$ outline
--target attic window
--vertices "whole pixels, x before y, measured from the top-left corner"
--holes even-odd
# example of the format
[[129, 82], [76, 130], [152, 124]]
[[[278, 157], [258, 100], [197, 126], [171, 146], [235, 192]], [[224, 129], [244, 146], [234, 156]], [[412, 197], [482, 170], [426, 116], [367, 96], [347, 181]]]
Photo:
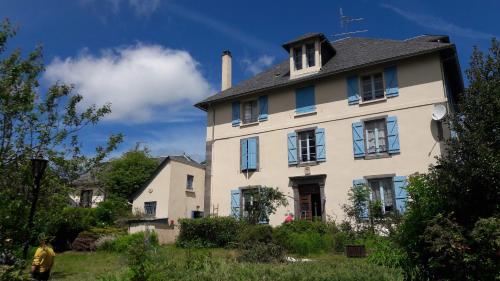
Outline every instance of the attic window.
[[298, 47], [293, 49], [293, 53], [295, 69], [298, 70], [302, 69], [302, 47]]
[[316, 66], [315, 65], [315, 48], [314, 43], [309, 43], [311, 44], [306, 44], [306, 52], [307, 66], [310, 67]]

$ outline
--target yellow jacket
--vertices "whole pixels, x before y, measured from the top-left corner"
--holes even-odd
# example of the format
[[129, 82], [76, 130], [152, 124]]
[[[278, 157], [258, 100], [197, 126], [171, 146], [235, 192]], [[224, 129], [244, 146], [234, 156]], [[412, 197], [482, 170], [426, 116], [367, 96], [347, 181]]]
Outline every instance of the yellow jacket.
[[55, 254], [55, 253], [51, 247], [47, 246], [43, 246], [38, 247], [35, 253], [32, 265], [37, 267], [40, 269], [37, 271], [42, 272], [49, 271], [53, 265]]

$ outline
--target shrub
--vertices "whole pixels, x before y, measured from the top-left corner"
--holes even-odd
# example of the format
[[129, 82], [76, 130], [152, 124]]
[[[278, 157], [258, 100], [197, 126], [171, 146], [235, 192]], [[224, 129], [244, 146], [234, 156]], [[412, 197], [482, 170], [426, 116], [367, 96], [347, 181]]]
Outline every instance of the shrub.
[[241, 245], [249, 244], [258, 242], [265, 243], [269, 243], [273, 241], [273, 228], [269, 225], [243, 225], [240, 229], [238, 236], [238, 243]]
[[157, 234], [153, 231], [149, 232], [141, 232], [119, 236], [111, 238], [103, 238], [103, 242], [95, 242], [99, 245], [98, 249], [103, 250], [116, 252], [120, 252], [122, 253], [127, 251], [128, 249], [133, 248], [138, 245], [142, 245], [143, 243], [147, 243], [153, 246], [158, 246], [158, 239]]
[[117, 196], [111, 195], [104, 201], [100, 203], [95, 209], [95, 213], [96, 219], [100, 225], [112, 225], [116, 223], [118, 219], [126, 217], [131, 213], [131, 208], [128, 203], [127, 199], [121, 198]]
[[236, 244], [238, 236], [238, 232], [240, 225], [238, 221], [231, 217], [207, 217], [209, 218], [189, 219], [183, 219], [179, 220], [180, 224], [180, 232], [176, 242], [176, 245], [180, 247], [193, 247], [197, 248], [224, 247], [233, 246]]
[[404, 251], [387, 238], [379, 237], [375, 242], [368, 256], [368, 261], [374, 264], [395, 268], [401, 267], [404, 265], [406, 258]]
[[241, 250], [241, 255], [238, 257], [238, 261], [243, 262], [258, 262], [263, 263], [276, 262], [280, 262], [284, 261], [284, 251], [283, 247], [274, 243], [270, 242], [265, 243], [259, 242], [249, 244], [245, 244], [248, 246]]
[[91, 208], [80, 208], [68, 207], [63, 210], [59, 219], [52, 228], [51, 234], [52, 232], [55, 237], [52, 243], [56, 251], [63, 251], [69, 249], [72, 243], [76, 238], [80, 232], [87, 230], [91, 227], [97, 225], [97, 220], [95, 214], [95, 209]]
[[334, 244], [333, 234], [339, 232], [334, 223], [326, 223], [319, 221], [310, 221], [298, 220], [290, 223], [283, 224], [275, 229], [274, 233], [274, 237], [277, 243], [289, 251], [304, 256], [329, 251], [333, 248]]

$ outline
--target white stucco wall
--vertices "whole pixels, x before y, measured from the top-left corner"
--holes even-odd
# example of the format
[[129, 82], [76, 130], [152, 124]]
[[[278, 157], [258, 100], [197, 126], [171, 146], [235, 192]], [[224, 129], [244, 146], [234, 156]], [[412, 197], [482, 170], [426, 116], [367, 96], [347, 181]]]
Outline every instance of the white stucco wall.
[[[250, 126], [231, 127], [231, 101], [215, 105], [215, 119], [211, 108], [208, 113], [207, 141], [214, 140], [212, 154], [211, 209], [216, 208], [219, 215], [230, 215], [230, 189], [252, 185], [262, 185], [278, 187], [287, 195], [294, 196], [288, 177], [305, 176], [305, 167], [288, 167], [287, 154], [287, 133], [303, 128], [318, 127], [325, 128], [326, 162], [310, 167], [310, 175], [326, 174], [325, 195], [327, 216], [340, 221], [344, 215], [340, 206], [346, 202], [348, 189], [352, 186], [352, 180], [367, 176], [392, 174], [406, 176], [416, 172], [425, 172], [429, 164], [436, 162], [434, 157], [442, 153], [442, 144], [437, 141], [437, 130], [431, 116], [434, 104], [446, 102], [439, 55], [429, 55], [403, 61], [397, 64], [399, 91], [399, 96], [376, 102], [349, 106], [347, 102], [346, 77], [355, 73], [350, 73], [296, 86], [268, 92], [269, 120]], [[398, 121], [401, 153], [387, 158], [366, 160], [353, 158], [352, 123], [367, 118], [397, 115]], [[240, 151], [240, 138], [259, 136], [259, 171], [247, 175], [239, 171]], [[295, 116], [295, 89], [307, 85], [315, 85], [316, 114], [299, 117]], [[291, 198], [288, 208], [281, 208], [271, 219], [271, 224], [278, 224], [282, 222], [287, 212], [294, 210], [294, 203]], [[382, 71], [386, 64], [356, 73], [360, 75], [376, 71]]]

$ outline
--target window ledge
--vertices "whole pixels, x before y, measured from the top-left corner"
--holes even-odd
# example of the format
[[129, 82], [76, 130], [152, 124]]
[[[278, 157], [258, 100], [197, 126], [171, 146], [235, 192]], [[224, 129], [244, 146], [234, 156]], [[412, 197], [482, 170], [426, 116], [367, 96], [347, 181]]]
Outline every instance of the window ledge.
[[241, 128], [255, 126], [259, 124], [259, 121], [254, 121], [256, 122], [245, 123], [241, 123], [239, 127]]
[[387, 101], [387, 97], [383, 97], [385, 98], [374, 99], [376, 100], [362, 101], [360, 101], [359, 104], [360, 106], [372, 104], [377, 103], [385, 102]]
[[318, 164], [322, 162], [314, 161], [310, 161], [308, 162], [301, 162], [295, 165], [296, 167], [300, 167], [313, 166], [320, 165]]
[[306, 116], [316, 115], [317, 113], [316, 111], [312, 111], [310, 112], [298, 113], [296, 112], [294, 116], [294, 118], [298, 118]]
[[363, 158], [366, 160], [377, 159], [386, 158], [390, 158], [391, 156], [391, 155], [387, 153], [383, 153], [381, 154], [376, 154], [368, 155]]
[[193, 193], [194, 195], [195, 191], [191, 189], [186, 189], [185, 192], [188, 193]]

